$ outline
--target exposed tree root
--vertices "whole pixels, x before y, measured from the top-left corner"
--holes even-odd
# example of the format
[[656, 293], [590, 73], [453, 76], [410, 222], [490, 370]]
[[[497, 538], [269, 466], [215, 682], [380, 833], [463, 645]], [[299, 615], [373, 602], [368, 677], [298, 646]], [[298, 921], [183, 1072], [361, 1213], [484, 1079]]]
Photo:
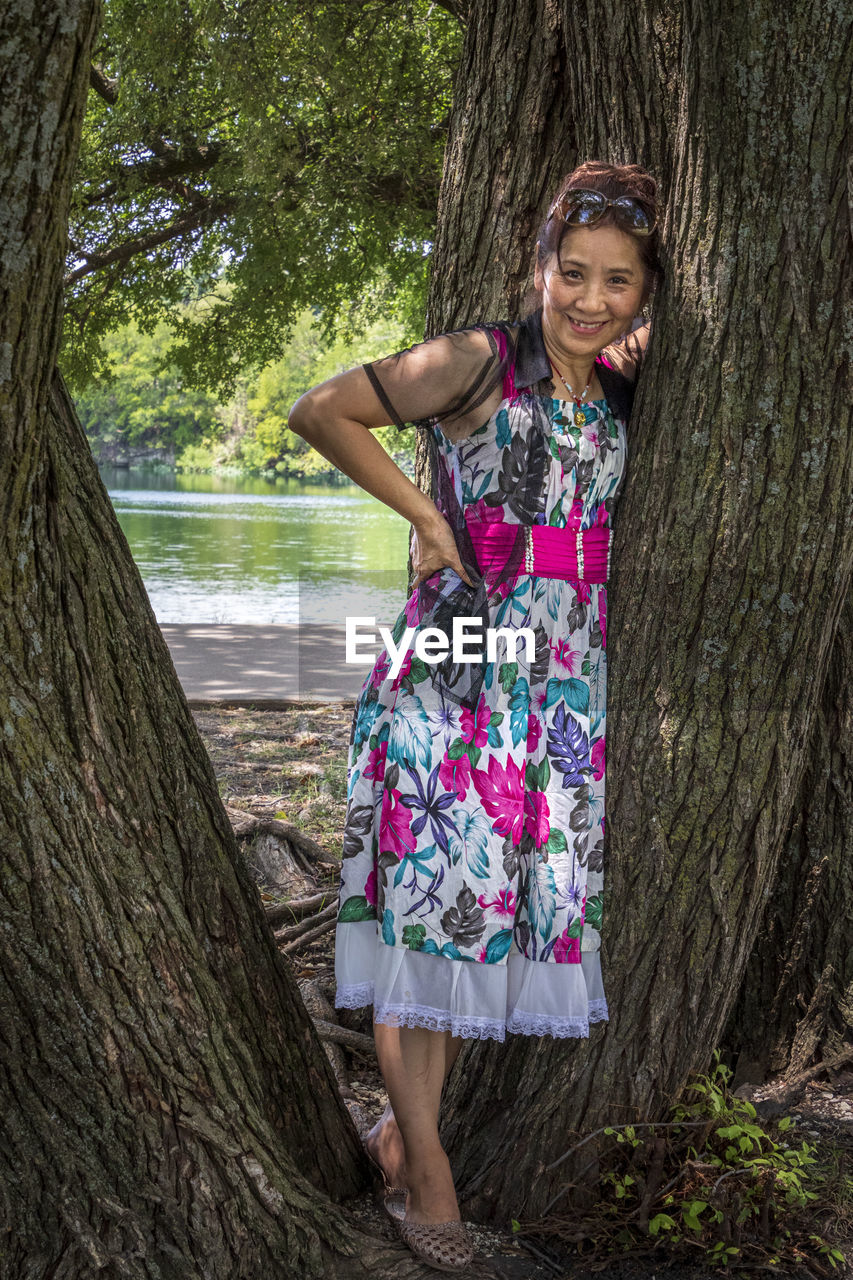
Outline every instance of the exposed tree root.
[[369, 1036], [343, 1027], [336, 1023], [323, 1020], [314, 1019], [314, 1023], [318, 1036], [323, 1040], [328, 1040], [345, 1046], [358, 1052], [372, 1057], [376, 1057], [375, 1041]]
[[332, 910], [326, 918], [318, 917], [320, 921], [315, 927], [297, 937], [292, 941], [286, 943], [282, 948], [285, 953], [290, 953], [298, 950], [335, 928], [337, 921], [337, 904], [333, 904]]
[[286, 921], [290, 923], [303, 918], [308, 915], [312, 915], [328, 901], [330, 895], [328, 891], [323, 891], [306, 898], [296, 899], [265, 907], [265, 913], [268, 924], [272, 927], [276, 927]]
[[236, 837], [242, 839], [251, 836], [270, 835], [286, 842], [291, 848], [295, 857], [300, 860], [304, 869], [310, 874], [315, 874], [317, 863], [331, 864], [333, 860], [327, 852], [300, 828], [291, 823], [278, 819], [264, 817], [260, 818], [240, 810], [226, 807], [226, 812]]

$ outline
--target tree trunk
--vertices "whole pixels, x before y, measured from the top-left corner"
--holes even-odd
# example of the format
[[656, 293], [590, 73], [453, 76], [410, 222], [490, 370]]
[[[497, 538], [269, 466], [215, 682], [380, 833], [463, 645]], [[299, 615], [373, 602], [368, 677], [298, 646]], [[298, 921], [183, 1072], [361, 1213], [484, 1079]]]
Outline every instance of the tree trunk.
[[0, 153], [0, 491], [4, 496], [0, 566], [3, 599], [0, 695], [0, 1010], [2, 1017], [0, 1148], [1, 1277], [128, 1277], [356, 1276], [378, 1274], [403, 1251], [363, 1235], [330, 1200], [353, 1194], [368, 1183], [360, 1145], [285, 959], [279, 953], [221, 803], [214, 775], [141, 581], [61, 378], [56, 372], [68, 206], [99, 9], [82, 1], [55, 8], [6, 9], [3, 22], [4, 144]]
[[[580, 1167], [547, 1168], [571, 1143], [571, 1131], [664, 1114], [692, 1071], [706, 1069], [736, 997], [800, 796], [841, 608], [850, 590], [853, 546], [850, 500], [853, 442], [844, 319], [852, 268], [846, 167], [849, 147], [850, 18], [827, 5], [803, 0], [784, 8], [750, 0], [736, 11], [713, 0], [540, 4], [482, 0], [470, 22], [451, 129], [429, 313], [431, 331], [515, 311], [523, 290], [523, 262], [532, 267], [533, 233], [559, 173], [587, 157], [646, 164], [663, 184], [666, 281], [655, 306], [654, 333], [629, 432], [629, 473], [616, 518], [609, 624], [610, 686], [603, 959], [610, 1018], [582, 1042], [525, 1039], [465, 1046], [451, 1081], [443, 1130], [465, 1211], [493, 1218], [537, 1214]], [[548, 111], [575, 126], [545, 125]]]
[[853, 949], [850, 930], [853, 919], [853, 593], [848, 593], [833, 645], [829, 669], [814, 724], [794, 820], [784, 846], [777, 880], [725, 1034], [725, 1046], [737, 1054], [737, 1080], [756, 1082], [828, 1058], [853, 1041]]
[[[425, 331], [428, 336], [480, 320], [515, 315], [523, 305], [531, 282], [530, 255], [540, 212], [561, 176], [572, 166], [576, 145], [571, 108], [565, 89], [565, 50], [558, 7], [553, 0], [529, 0], [515, 5], [487, 2], [471, 8], [462, 59], [455, 78], [453, 114], [445, 157]], [[433, 478], [428, 473], [429, 457], [423, 432], [416, 433], [416, 479], [423, 490], [432, 493]]]

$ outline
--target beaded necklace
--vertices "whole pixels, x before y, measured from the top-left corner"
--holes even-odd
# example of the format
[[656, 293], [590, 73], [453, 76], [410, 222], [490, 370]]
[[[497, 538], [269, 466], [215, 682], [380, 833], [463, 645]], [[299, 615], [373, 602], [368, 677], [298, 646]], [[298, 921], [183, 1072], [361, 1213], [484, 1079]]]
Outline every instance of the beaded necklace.
[[593, 364], [588, 382], [579, 397], [575, 394], [571, 386], [551, 360], [552, 367], [568, 391], [571, 400], [577, 407], [573, 415], [573, 420], [576, 426], [581, 426], [585, 423], [586, 419], [583, 407], [584, 398], [589, 390], [594, 372], [595, 368], [594, 362]]

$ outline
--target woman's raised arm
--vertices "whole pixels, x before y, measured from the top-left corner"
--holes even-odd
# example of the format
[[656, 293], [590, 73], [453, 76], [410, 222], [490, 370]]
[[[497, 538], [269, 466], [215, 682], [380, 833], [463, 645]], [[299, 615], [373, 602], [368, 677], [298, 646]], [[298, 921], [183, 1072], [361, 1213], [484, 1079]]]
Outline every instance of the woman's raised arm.
[[445, 335], [372, 363], [373, 382], [363, 366], [344, 372], [314, 387], [298, 399], [290, 411], [288, 425], [359, 486], [403, 516], [415, 527], [419, 551], [415, 565], [419, 581], [445, 565], [453, 567], [470, 585], [470, 581], [461, 564], [449, 526], [430, 498], [406, 477], [372, 434], [373, 429], [394, 422], [397, 426], [456, 412], [475, 396], [468, 391], [495, 358], [494, 342], [485, 331], [471, 330], [461, 334]]

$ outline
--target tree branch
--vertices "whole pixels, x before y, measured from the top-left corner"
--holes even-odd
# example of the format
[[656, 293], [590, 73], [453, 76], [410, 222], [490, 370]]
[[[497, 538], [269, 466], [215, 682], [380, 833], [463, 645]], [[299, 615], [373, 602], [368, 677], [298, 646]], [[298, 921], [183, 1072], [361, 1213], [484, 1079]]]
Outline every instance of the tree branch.
[[118, 79], [108, 79], [99, 68], [92, 64], [90, 68], [90, 87], [110, 105], [115, 105], [118, 99]]
[[218, 162], [224, 151], [222, 144], [215, 143], [180, 154], [173, 152], [169, 155], [146, 159], [137, 164], [120, 166], [116, 171], [116, 177], [108, 185], [87, 196], [82, 203], [87, 208], [103, 203], [120, 193], [124, 183], [137, 188], [145, 186], [162, 186], [169, 190], [179, 189], [190, 197], [200, 198], [198, 194], [175, 183], [176, 179], [192, 174], [197, 175], [207, 172]]
[[463, 27], [467, 23], [469, 6], [467, 0], [434, 0], [436, 6], [445, 10], [458, 20]]
[[136, 255], [178, 238], [234, 210], [239, 202], [233, 199], [221, 199], [207, 204], [202, 208], [184, 214], [166, 227], [125, 242], [110, 251], [101, 253], [82, 254], [85, 264], [65, 277], [64, 284], [65, 289], [103, 267], [126, 262]]
[[[223, 198], [208, 200], [190, 187], [163, 179], [160, 184], [163, 188], [192, 202], [193, 208], [182, 214], [162, 229], [145, 233], [104, 252], [88, 253], [77, 246], [76, 256], [83, 259], [83, 265], [70, 272], [64, 279], [65, 289], [104, 267], [125, 263], [138, 253], [146, 252], [233, 212], [241, 202], [236, 198]], [[365, 183], [365, 188], [377, 200], [394, 206], [406, 198], [425, 211], [433, 211], [437, 193], [413, 189], [406, 174], [396, 173], [381, 176]], [[283, 189], [270, 199], [270, 203], [289, 197]], [[289, 208], [295, 207], [291, 196]]]

